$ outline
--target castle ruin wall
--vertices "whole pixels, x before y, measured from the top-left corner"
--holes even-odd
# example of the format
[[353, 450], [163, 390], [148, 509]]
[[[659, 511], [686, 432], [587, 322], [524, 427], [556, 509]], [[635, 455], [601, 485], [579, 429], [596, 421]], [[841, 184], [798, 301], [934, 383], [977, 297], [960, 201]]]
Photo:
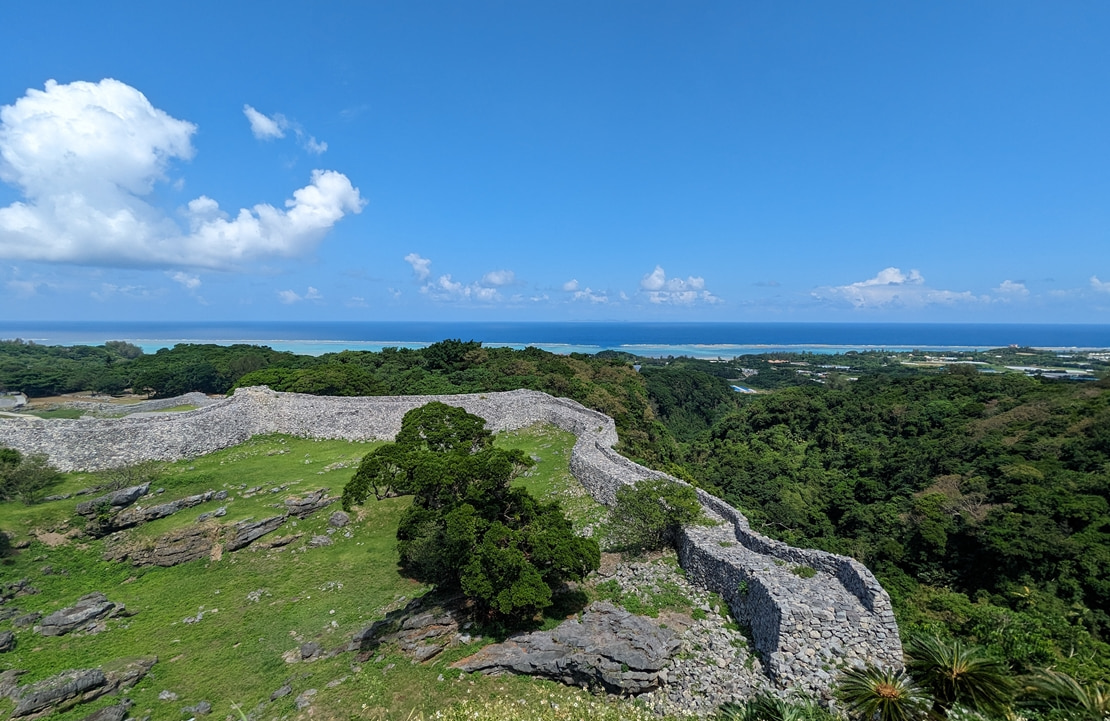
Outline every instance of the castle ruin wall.
[[[619, 487], [650, 478], [671, 478], [628, 460], [612, 450], [619, 440], [613, 419], [572, 401], [529, 390], [467, 395], [385, 397], [328, 397], [276, 392], [260, 387], [237, 390], [233, 396], [192, 411], [140, 417], [63, 419], [11, 418], [0, 419], [0, 443], [30, 453], [44, 453], [62, 470], [97, 470], [149, 460], [169, 461], [199, 456], [244, 442], [257, 434], [283, 433], [311, 438], [359, 441], [390, 440], [397, 434], [406, 411], [439, 400], [485, 418], [495, 433], [547, 422], [577, 436], [570, 460], [570, 471], [597, 501], [612, 506]], [[699, 501], [717, 525], [685, 527], [678, 542], [679, 561], [691, 579], [721, 595], [739, 622], [750, 626], [754, 646], [762, 654], [767, 671], [780, 685], [829, 694], [838, 666], [868, 663], [901, 668], [902, 649], [889, 597], [870, 571], [853, 559], [816, 550], [794, 548], [753, 531], [746, 517], [722, 500], [698, 488]]]

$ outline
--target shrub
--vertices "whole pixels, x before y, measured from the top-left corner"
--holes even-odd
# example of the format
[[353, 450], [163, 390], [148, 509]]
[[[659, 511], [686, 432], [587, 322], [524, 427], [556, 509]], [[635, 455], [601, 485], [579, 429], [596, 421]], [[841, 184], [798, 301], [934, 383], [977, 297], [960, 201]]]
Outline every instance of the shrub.
[[624, 486], [617, 491], [616, 503], [611, 512], [611, 526], [610, 537], [617, 549], [633, 553], [660, 549], [675, 542], [677, 532], [683, 526], [706, 522], [695, 491], [692, 487], [664, 479], [651, 479], [629, 486]]
[[23, 455], [13, 449], [4, 448], [0, 450], [0, 497], [8, 500], [17, 499], [28, 505], [36, 503], [47, 489], [57, 484], [61, 479], [61, 473], [49, 463], [46, 454]]

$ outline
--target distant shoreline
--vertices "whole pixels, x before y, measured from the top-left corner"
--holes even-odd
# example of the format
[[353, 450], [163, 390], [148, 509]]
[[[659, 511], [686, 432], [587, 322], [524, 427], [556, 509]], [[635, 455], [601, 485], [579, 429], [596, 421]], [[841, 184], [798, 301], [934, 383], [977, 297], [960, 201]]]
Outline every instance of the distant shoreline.
[[194, 322], [66, 322], [0, 321], [0, 338], [28, 340], [47, 345], [100, 345], [109, 340], [125, 340], [151, 352], [180, 343], [253, 344], [306, 355], [318, 355], [346, 350], [378, 351], [387, 347], [419, 348], [447, 338], [481, 341], [487, 347], [523, 348], [530, 345], [559, 354], [622, 351], [646, 357], [685, 356], [704, 358], [730, 358], [738, 355], [783, 352], [833, 354], [854, 351], [974, 351], [1017, 345], [1056, 351], [1084, 351], [1110, 348], [1110, 325], [1068, 324], [759, 323], [485, 322]]

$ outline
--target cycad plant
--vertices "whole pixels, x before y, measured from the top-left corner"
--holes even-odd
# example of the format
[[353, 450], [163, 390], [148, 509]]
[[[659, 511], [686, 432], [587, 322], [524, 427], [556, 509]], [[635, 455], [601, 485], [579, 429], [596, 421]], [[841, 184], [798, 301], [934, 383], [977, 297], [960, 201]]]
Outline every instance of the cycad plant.
[[1103, 721], [1110, 718], [1110, 687], [1100, 683], [1084, 685], [1068, 674], [1051, 670], [1044, 670], [1025, 680], [1026, 695], [1031, 705], [1048, 707], [1066, 711], [1069, 719], [1077, 721]]
[[990, 716], [1004, 717], [1008, 715], [1012, 701], [1017, 690], [1006, 664], [990, 657], [979, 647], [966, 645], [957, 640], [945, 641], [933, 635], [913, 638], [907, 645], [908, 671], [933, 697], [932, 713], [937, 717], [946, 718], [954, 705], [958, 704], [968, 709]]
[[866, 666], [845, 671], [841, 677], [839, 696], [850, 716], [867, 721], [914, 721], [925, 718], [929, 709], [929, 699], [925, 692], [902, 670]]

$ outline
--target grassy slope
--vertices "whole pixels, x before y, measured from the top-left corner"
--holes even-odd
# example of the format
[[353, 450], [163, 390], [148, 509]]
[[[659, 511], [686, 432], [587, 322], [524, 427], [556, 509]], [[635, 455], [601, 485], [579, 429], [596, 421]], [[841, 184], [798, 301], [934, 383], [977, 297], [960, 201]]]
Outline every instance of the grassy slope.
[[[217, 561], [198, 561], [171, 568], [140, 569], [100, 560], [104, 541], [49, 547], [37, 541], [0, 568], [2, 580], [29, 577], [42, 594], [18, 598], [11, 604], [47, 614], [96, 589], [139, 613], [134, 618], [110, 620], [110, 631], [99, 635], [44, 638], [27, 630], [17, 631], [17, 650], [0, 656], [0, 669], [27, 668], [27, 682], [70, 668], [93, 666], [118, 657], [157, 653], [160, 661], [132, 693], [135, 717], [181, 719], [180, 708], [207, 699], [213, 706], [212, 718], [224, 718], [236, 703], [249, 711], [289, 680], [294, 693], [267, 705], [259, 719], [295, 716], [294, 697], [305, 689], [316, 688], [313, 718], [409, 718], [411, 713], [432, 714], [463, 700], [480, 707], [499, 698], [525, 699], [533, 709], [540, 703], [587, 703], [575, 692], [555, 684], [516, 677], [493, 679], [450, 672], [444, 666], [480, 646], [452, 650], [424, 666], [396, 654], [357, 667], [352, 652], [312, 663], [286, 664], [280, 656], [303, 641], [317, 641], [326, 649], [345, 644], [353, 633], [427, 588], [397, 574], [394, 532], [407, 498], [368, 503], [346, 537], [342, 531], [333, 534], [334, 546], [302, 550], [306, 538], [325, 532], [331, 507], [304, 521], [291, 520], [276, 534], [305, 533], [305, 538], [283, 550], [230, 552]], [[235, 498], [206, 504], [144, 526], [135, 534], [150, 537], [193, 521], [198, 514], [227, 505], [226, 521], [271, 516], [286, 495], [325, 487], [337, 494], [351, 475], [351, 467], [372, 445], [268, 436], [192, 461], [173, 463], [156, 483], [166, 500], [226, 487]], [[567, 468], [574, 437], [551, 428], [536, 428], [503, 436], [499, 444], [520, 448], [541, 459], [523, 482], [538, 494], [551, 493], [570, 503], [579, 524], [595, 522], [601, 513], [588, 497], [582, 498]], [[0, 527], [20, 534], [55, 525], [72, 514], [74, 499], [29, 507], [0, 504]], [[80, 718], [112, 700], [105, 699], [50, 718], [62, 721]], [[288, 491], [238, 498], [241, 486], [271, 488], [290, 483]], [[92, 477], [71, 473], [60, 491], [71, 491], [89, 485]], [[157, 700], [162, 689], [179, 694], [175, 702]], [[260, 601], [250, 601], [247, 594], [262, 590]], [[11, 701], [0, 701], [0, 713], [10, 710]], [[206, 612], [197, 624], [182, 620]], [[346, 678], [332, 689], [327, 682]], [[48, 564], [55, 573], [41, 574]], [[548, 708], [545, 718], [558, 716]]]

